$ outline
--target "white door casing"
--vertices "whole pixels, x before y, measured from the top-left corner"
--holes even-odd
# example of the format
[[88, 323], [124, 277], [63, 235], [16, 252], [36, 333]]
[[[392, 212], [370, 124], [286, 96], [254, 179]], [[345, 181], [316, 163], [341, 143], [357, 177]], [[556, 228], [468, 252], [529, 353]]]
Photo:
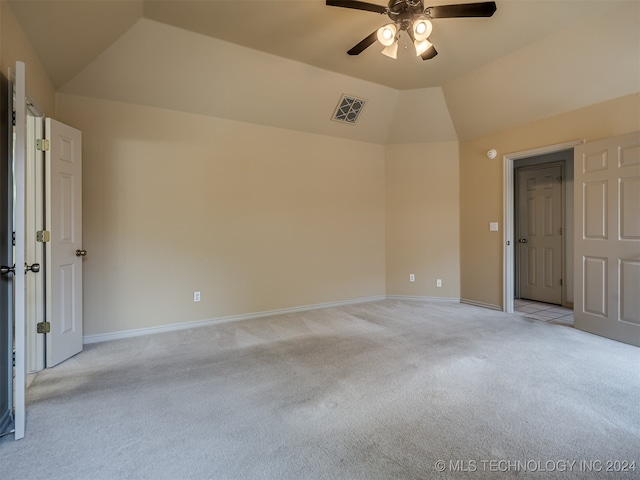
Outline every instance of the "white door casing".
[[81, 131], [51, 119], [46, 119], [46, 137], [49, 141], [49, 149], [46, 154], [45, 167], [45, 217], [46, 227], [51, 233], [51, 239], [46, 244], [46, 317], [50, 324], [50, 331], [46, 337], [47, 367], [51, 367], [82, 351], [82, 321], [83, 317], [82, 304], [82, 192]]
[[517, 170], [518, 186], [519, 223], [518, 227], [517, 246], [520, 267], [519, 290], [521, 298], [562, 305], [562, 271], [563, 259], [562, 228], [563, 224], [562, 211], [562, 180], [563, 176], [562, 165], [522, 168]]
[[576, 279], [574, 293], [574, 326], [579, 329], [640, 347], [640, 131], [587, 144], [575, 148], [575, 205], [576, 209], [575, 236], [575, 257]]
[[24, 437], [26, 424], [26, 362], [25, 279], [26, 275], [25, 262], [25, 162], [26, 128], [26, 97], [25, 66], [24, 62], [16, 62], [15, 77], [15, 115], [14, 174], [15, 195], [14, 210], [15, 248], [14, 259], [15, 263], [14, 280], [14, 347], [15, 351], [14, 430], [14, 436], [16, 440]]

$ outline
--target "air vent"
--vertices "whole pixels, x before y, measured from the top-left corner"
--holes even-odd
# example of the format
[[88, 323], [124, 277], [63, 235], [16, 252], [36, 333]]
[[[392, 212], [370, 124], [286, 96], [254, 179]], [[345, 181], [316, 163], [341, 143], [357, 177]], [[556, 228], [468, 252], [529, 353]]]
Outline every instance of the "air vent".
[[347, 95], [343, 95], [340, 100], [336, 109], [333, 115], [332, 120], [351, 124], [355, 124], [366, 103], [366, 100]]

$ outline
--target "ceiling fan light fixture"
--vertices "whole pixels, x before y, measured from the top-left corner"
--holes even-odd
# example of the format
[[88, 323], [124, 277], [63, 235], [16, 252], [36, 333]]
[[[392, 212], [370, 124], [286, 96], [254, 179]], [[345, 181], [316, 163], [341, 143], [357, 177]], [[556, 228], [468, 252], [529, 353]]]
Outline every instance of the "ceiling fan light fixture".
[[396, 40], [393, 44], [384, 48], [381, 53], [393, 59], [397, 59], [398, 43]]
[[418, 17], [413, 23], [412, 28], [413, 36], [416, 41], [423, 41], [427, 39], [431, 35], [433, 27], [429, 19], [425, 17]]
[[421, 41], [416, 40], [415, 39], [414, 44], [416, 51], [416, 55], [419, 56], [421, 55], [434, 45], [426, 39]]
[[397, 32], [397, 28], [395, 24], [391, 23], [380, 27], [377, 31], [377, 38], [380, 43], [386, 47], [389, 47], [395, 43], [396, 34]]

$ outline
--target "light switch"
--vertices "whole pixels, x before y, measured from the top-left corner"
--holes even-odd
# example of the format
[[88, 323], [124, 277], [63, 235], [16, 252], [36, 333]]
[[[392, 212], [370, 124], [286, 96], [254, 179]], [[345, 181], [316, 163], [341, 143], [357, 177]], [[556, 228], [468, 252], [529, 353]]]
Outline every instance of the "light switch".
[[497, 222], [490, 222], [490, 231], [499, 231], [499, 223]]

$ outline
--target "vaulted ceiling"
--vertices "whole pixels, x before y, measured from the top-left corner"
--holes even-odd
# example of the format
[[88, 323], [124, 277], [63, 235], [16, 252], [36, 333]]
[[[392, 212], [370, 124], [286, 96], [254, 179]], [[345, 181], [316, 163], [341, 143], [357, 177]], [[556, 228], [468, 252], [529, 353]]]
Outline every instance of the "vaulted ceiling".
[[[640, 47], [639, 1], [597, 0], [497, 0], [498, 11], [490, 18], [435, 19], [431, 38], [440, 55], [426, 62], [402, 47], [396, 61], [381, 55], [377, 43], [355, 58], [345, 52], [389, 19], [376, 13], [326, 6], [323, 0], [10, 0], [10, 5], [56, 87], [61, 92], [178, 109], [297, 129], [304, 120], [311, 122], [306, 130], [352, 137], [368, 141], [421, 141], [466, 139], [509, 124], [514, 125], [638, 90]], [[363, 132], [343, 134], [333, 127], [313, 126], [314, 104], [323, 122], [328, 118], [319, 100], [334, 106], [341, 91], [374, 100], [367, 108], [371, 125], [358, 126]], [[608, 70], [619, 70], [621, 63], [628, 72], [624, 78], [613, 77]], [[469, 0], [435, 0], [425, 5], [465, 3]], [[306, 120], [296, 106], [305, 101]], [[571, 78], [570, 71], [589, 78]], [[251, 108], [261, 103], [261, 111]]]
[[[326, 6], [324, 0], [89, 0], [12, 0], [12, 7], [48, 71], [55, 86], [61, 87], [118, 38], [140, 18], [146, 18], [332, 71], [399, 89], [410, 89], [440, 86], [454, 78], [526, 46], [548, 35], [565, 29], [587, 17], [600, 14], [620, 3], [615, 1], [509, 0], [498, 1], [498, 9], [492, 18], [434, 19], [433, 42], [441, 54], [428, 62], [416, 57], [410, 48], [400, 53], [396, 61], [380, 55], [381, 47], [375, 44], [358, 57], [347, 56], [346, 51], [380, 26], [388, 22], [388, 17], [376, 13]], [[443, 5], [460, 1], [434, 0], [425, 5]]]

